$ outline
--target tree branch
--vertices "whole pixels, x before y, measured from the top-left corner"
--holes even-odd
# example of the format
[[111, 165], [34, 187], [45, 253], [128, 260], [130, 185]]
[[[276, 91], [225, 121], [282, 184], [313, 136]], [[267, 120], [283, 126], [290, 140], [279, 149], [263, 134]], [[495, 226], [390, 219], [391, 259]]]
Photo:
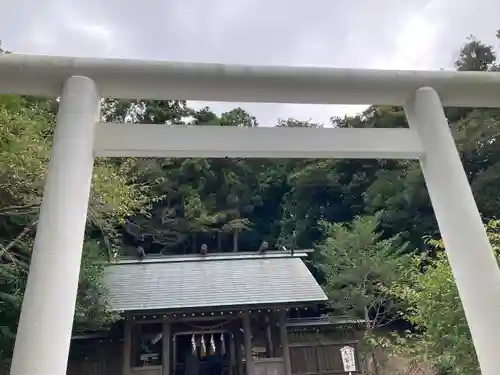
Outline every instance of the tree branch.
[[[0, 214], [1, 216], [22, 214], [33, 213], [37, 212], [40, 205], [40, 201], [36, 203], [27, 205], [15, 206], [11, 206], [5, 207], [0, 209]], [[30, 210], [36, 207], [36, 210], [34, 210], [30, 212], [26, 212], [25, 210]], [[23, 212], [18, 212], [21, 211]]]

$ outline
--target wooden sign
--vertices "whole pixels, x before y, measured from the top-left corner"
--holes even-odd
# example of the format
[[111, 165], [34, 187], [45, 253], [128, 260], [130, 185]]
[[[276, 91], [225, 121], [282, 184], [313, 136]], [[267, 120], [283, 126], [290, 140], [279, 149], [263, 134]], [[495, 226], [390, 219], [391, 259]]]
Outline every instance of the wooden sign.
[[344, 367], [344, 371], [349, 373], [357, 371], [356, 367], [355, 350], [353, 347], [347, 346], [345, 346], [340, 349], [343, 366]]

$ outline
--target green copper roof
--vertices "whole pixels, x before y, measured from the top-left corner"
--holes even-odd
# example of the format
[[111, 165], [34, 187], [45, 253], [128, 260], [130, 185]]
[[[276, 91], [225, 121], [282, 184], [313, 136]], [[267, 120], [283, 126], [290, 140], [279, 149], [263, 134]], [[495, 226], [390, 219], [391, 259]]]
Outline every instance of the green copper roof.
[[[105, 274], [105, 283], [109, 289], [109, 301], [111, 309], [120, 311], [173, 310], [218, 307], [306, 303], [321, 302], [327, 299], [323, 291], [300, 258], [284, 253], [271, 253], [264, 255], [252, 254], [216, 255], [181, 257], [146, 259], [142, 262], [134, 261], [127, 261], [107, 266]], [[304, 256], [299, 251], [296, 256]]]

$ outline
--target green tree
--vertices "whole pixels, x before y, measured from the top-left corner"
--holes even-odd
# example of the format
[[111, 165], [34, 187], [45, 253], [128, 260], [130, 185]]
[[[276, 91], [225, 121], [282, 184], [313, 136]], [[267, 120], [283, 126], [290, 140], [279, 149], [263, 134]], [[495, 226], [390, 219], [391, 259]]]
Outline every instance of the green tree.
[[257, 127], [258, 123], [255, 116], [250, 115], [250, 114], [241, 108], [238, 107], [222, 114], [220, 120], [221, 124], [225, 126], [232, 126], [253, 127]]
[[490, 71], [495, 67], [496, 55], [492, 46], [477, 40], [475, 36], [471, 35], [467, 38], [468, 42], [463, 46], [458, 59], [455, 63], [455, 67], [460, 71]]
[[330, 304], [334, 311], [350, 318], [364, 321], [365, 334], [364, 341], [364, 348], [367, 359], [374, 374], [379, 374], [381, 370], [381, 363], [384, 356], [383, 349], [386, 343], [378, 335], [378, 330], [400, 318], [400, 307], [405, 302], [389, 292], [395, 284], [404, 285], [412, 279], [412, 258], [408, 253], [408, 243], [403, 243], [398, 236], [386, 239], [382, 239], [379, 229], [379, 215], [373, 216], [357, 217], [351, 222], [346, 224], [338, 223], [322, 223], [325, 234], [325, 238], [318, 247], [319, 251], [318, 266], [324, 276], [324, 289], [329, 298]]
[[[395, 285], [390, 289], [394, 296], [406, 300], [407, 304], [402, 316], [416, 327], [418, 334], [413, 336], [411, 341], [413, 353], [431, 362], [435, 369], [449, 375], [474, 374], [479, 373], [479, 369], [467, 322], [452, 272], [445, 253], [443, 242], [439, 240], [427, 240], [429, 245], [438, 251], [436, 258], [431, 260], [425, 272], [417, 274], [412, 284], [408, 285]], [[497, 257], [500, 253], [500, 223], [497, 219], [487, 222], [486, 228], [489, 238]], [[420, 259], [415, 259], [415, 263], [420, 262]]]
[[[0, 341], [3, 358], [10, 352], [24, 290], [43, 191], [45, 174], [49, 159], [53, 132], [55, 125], [55, 117], [49, 105], [45, 105], [46, 101], [14, 96], [0, 96], [0, 281], [0, 320], [2, 324]], [[95, 164], [92, 190], [89, 203], [89, 210], [86, 240], [81, 278], [82, 282], [77, 301], [77, 327], [92, 327], [108, 321], [104, 306], [101, 302], [102, 288], [97, 285], [98, 275], [97, 268], [91, 264], [98, 259], [112, 258], [118, 250], [120, 240], [117, 229], [123, 222], [123, 218], [148, 206], [147, 186], [136, 186], [128, 174], [132, 163], [110, 163], [105, 160], [97, 160]], [[92, 297], [90, 303], [89, 292]]]
[[0, 39], [0, 54], [7, 54], [12, 52], [9, 51], [4, 49], [2, 45], [2, 41]]
[[[143, 238], [149, 238], [148, 251], [176, 253], [196, 252], [202, 243], [208, 244], [209, 248], [221, 251], [225, 248], [226, 238], [232, 236], [232, 249], [238, 250], [241, 235], [250, 229], [251, 222], [249, 217], [259, 202], [257, 191], [259, 183], [259, 162], [254, 163], [241, 159], [213, 159], [193, 158], [181, 159], [157, 158], [139, 160], [135, 165], [134, 175], [140, 175], [140, 180], [151, 186], [155, 201], [151, 210], [146, 213], [129, 218], [125, 230], [133, 246]], [[112, 120], [116, 118], [120, 121], [164, 123], [171, 124], [178, 123], [180, 118], [185, 123], [193, 125], [236, 126], [258, 126], [255, 118], [240, 108], [224, 113], [219, 117], [207, 107], [196, 110], [172, 103], [169, 108], [180, 114], [176, 118], [171, 111], [161, 117], [162, 121], [158, 121], [159, 117], [150, 116], [144, 121], [144, 114], [160, 106], [154, 101], [147, 102], [137, 115], [137, 106], [124, 108], [122, 102], [112, 101], [108, 106], [106, 120]], [[116, 111], [122, 114], [116, 116]]]

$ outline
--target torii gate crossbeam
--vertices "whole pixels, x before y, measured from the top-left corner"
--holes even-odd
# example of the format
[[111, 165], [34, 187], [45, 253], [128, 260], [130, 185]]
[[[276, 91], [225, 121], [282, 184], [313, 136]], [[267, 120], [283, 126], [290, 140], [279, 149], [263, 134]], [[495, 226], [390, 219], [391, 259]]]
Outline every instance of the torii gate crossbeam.
[[[500, 73], [433, 71], [392, 71], [264, 66], [232, 66], [217, 64], [197, 64], [13, 55], [0, 56], [0, 93], [49, 96], [60, 96], [61, 100], [41, 211], [10, 373], [14, 375], [62, 375], [66, 372], [94, 156], [218, 157], [383, 158], [419, 159], [469, 325], [483, 375], [497, 375], [500, 363], [500, 273], [445, 117], [442, 106], [479, 107], [500, 107]], [[101, 97], [132, 99], [177, 99], [214, 101], [337, 104], [371, 104], [404, 106], [411, 129], [284, 129], [246, 128], [145, 126], [99, 124], [99, 106]]]

